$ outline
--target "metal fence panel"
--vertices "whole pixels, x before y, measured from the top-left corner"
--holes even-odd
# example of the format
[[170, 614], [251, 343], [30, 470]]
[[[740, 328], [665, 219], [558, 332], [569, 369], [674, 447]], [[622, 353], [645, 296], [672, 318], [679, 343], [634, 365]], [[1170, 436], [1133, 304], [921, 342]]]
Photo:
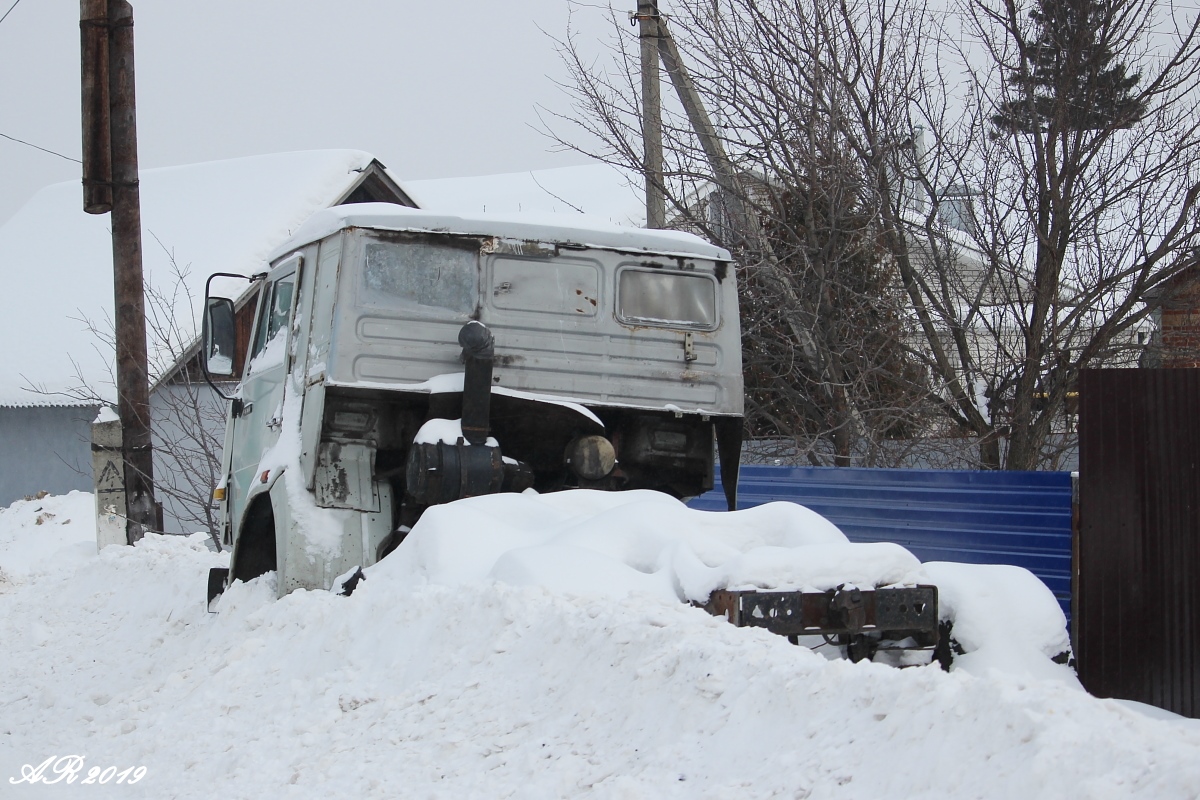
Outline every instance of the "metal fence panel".
[[1090, 693], [1146, 702], [1191, 717], [1200, 717], [1200, 370], [1143, 370], [1085, 370], [1080, 383], [1080, 512], [1077, 652], [1080, 678]]
[[[1070, 473], [751, 466], [740, 469], [738, 508], [746, 508], [779, 500], [799, 503], [826, 517], [855, 542], [894, 542], [907, 548], [922, 561], [951, 561], [986, 564], [1011, 564], [1029, 569], [1050, 588], [1069, 617], [1071, 596], [1072, 485]], [[725, 510], [724, 498], [720, 485], [688, 504], [695, 509]]]

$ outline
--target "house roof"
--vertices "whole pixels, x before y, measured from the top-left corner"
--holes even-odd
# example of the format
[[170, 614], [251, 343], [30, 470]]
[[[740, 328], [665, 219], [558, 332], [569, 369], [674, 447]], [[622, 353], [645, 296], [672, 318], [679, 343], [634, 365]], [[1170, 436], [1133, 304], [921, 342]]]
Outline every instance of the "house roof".
[[630, 227], [643, 228], [645, 223], [645, 200], [635, 176], [606, 164], [595, 163], [587, 165], [473, 177], [406, 181], [405, 185], [421, 208], [438, 210], [460, 215], [546, 213], [573, 215], [582, 214], [585, 218]]
[[[268, 257], [315, 212], [344, 201], [378, 200], [388, 192], [428, 209], [470, 215], [480, 211], [568, 213], [571, 225], [593, 227], [595, 222], [639, 226], [644, 215], [639, 194], [629, 177], [604, 164], [473, 178], [396, 182], [370, 154], [349, 149], [275, 154], [140, 172], [145, 280], [154, 296], [147, 304], [148, 327], [172, 330], [172, 349], [157, 347], [160, 336], [150, 333], [152, 372], [168, 368], [197, 337], [206, 277], [217, 271], [249, 275], [261, 270]], [[74, 404], [84, 397], [114, 399], [112, 335], [113, 297], [111, 242], [108, 217], [84, 214], [79, 182], [71, 181], [43, 188], [0, 229], [0, 337], [5, 344], [0, 361], [0, 406]], [[235, 280], [214, 286], [216, 293], [235, 297], [247, 284]]]
[[1196, 287], [1192, 286], [1200, 280], [1200, 267], [1194, 264], [1185, 267], [1168, 279], [1145, 292], [1143, 296], [1146, 301], [1153, 303], [1161, 301], [1169, 302], [1175, 299], [1176, 294], [1188, 294]]
[[[196, 336], [206, 277], [216, 271], [250, 274], [261, 269], [265, 256], [317, 210], [342, 200], [369, 176], [384, 172], [369, 153], [347, 150], [283, 153], [140, 172], [143, 231], [143, 264], [147, 286], [159, 299], [147, 299], [148, 327], [172, 329], [175, 348], [185, 348]], [[0, 405], [58, 404], [79, 397], [84, 384], [106, 401], [113, 398], [111, 330], [113, 313], [112, 248], [108, 217], [84, 214], [78, 181], [44, 187], [0, 229], [0, 341], [6, 342], [0, 364]], [[152, 370], [174, 361], [150, 333]]]

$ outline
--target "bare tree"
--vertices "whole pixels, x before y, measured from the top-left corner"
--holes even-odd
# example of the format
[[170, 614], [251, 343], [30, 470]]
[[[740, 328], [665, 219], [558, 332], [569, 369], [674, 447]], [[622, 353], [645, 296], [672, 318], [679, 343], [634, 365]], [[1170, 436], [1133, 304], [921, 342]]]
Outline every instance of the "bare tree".
[[[1079, 369], [1136, 361], [1134, 331], [1151, 312], [1146, 293], [1193, 263], [1196, 229], [1196, 23], [1174, 30], [1169, 48], [1146, 51], [1148, 34], [1164, 32], [1153, 0], [1105, 5], [1087, 51], [1100, 84], [1087, 115], [1078, 111], [1080, 73], [1056, 90], [1039, 78], [1039, 25], [1011, 0], [969, 0], [958, 18], [966, 30], [957, 39], [918, 1], [817, 0], [804, 4], [780, 0], [678, 0], [668, 21], [740, 176], [737, 186], [719, 188], [695, 132], [677, 105], [663, 108], [665, 195], [675, 223], [732, 249], [741, 266], [750, 432], [791, 435], [812, 462], [902, 464], [915, 434], [941, 445], [951, 464], [1027, 469], [1053, 465], [1072, 434], [1067, 416]], [[615, 33], [609, 70], [587, 57], [569, 31], [561, 44], [575, 109], [548, 126], [558, 142], [599, 141], [587, 154], [636, 172], [642, 168], [636, 38], [611, 8]], [[722, 211], [731, 201], [751, 207], [765, 235], [748, 243]], [[1035, 106], [1045, 119], [1032, 125], [1000, 124], [1006, 115]], [[1095, 58], [1095, 35], [1103, 38], [1105, 57]], [[564, 122], [579, 126], [587, 136], [574, 136]]]
[[1053, 456], [1053, 430], [1068, 408], [1081, 370], [1094, 365], [1136, 364], [1139, 348], [1134, 336], [1153, 310], [1152, 291], [1195, 263], [1200, 230], [1197, 202], [1200, 197], [1200, 41], [1195, 12], [1186, 23], [1171, 17], [1174, 9], [1151, 0], [1048, 0], [1033, 4], [971, 0], [962, 12], [987, 59], [969, 72], [974, 101], [957, 134], [968, 143], [961, 165], [965, 182], [975, 187], [972, 238], [985, 266], [979, 289], [991, 298], [996, 362], [986, 379], [993, 423], [1008, 439], [1005, 467], [1032, 470]]
[[[207, 385], [198, 364], [200, 322], [195, 315], [197, 304], [187, 285], [188, 267], [179, 266], [174, 253], [154, 237], [167, 254], [171, 268], [170, 288], [163, 289], [147, 284], [147, 325], [155, 360], [151, 372], [159, 377], [154, 384], [151, 404], [156, 452], [160, 464], [156, 466], [157, 491], [174, 518], [184, 525], [209, 531], [219, 548], [218, 525], [212, 495], [219, 478], [227, 409], [225, 401]], [[188, 310], [189, 316], [182, 320], [176, 313], [180, 308]]]
[[[151, 376], [157, 376], [151, 395], [151, 429], [154, 438], [156, 493], [169, 515], [188, 530], [206, 530], [220, 549], [212, 492], [219, 478], [226, 406], [204, 381], [196, 365], [198, 320], [194, 317], [195, 301], [187, 286], [188, 267], [179, 265], [173, 252], [155, 237], [168, 259], [172, 271], [164, 284], [147, 281], [145, 288]], [[30, 386], [30, 390], [40, 394], [60, 396], [76, 402], [98, 405], [109, 405], [115, 381], [111, 373], [115, 341], [112, 319], [97, 320], [81, 316], [76, 321], [87, 328], [94, 338], [93, 346], [109, 365], [110, 377], [105, 386], [97, 385], [76, 365], [75, 385], [61, 392], [48, 392], [44, 387]], [[178, 309], [189, 309], [187, 318], [178, 316]]]
[[[884, 223], [910, 205], [918, 183], [901, 176], [916, 164], [914, 134], [922, 128], [920, 101], [930, 95], [921, 67], [930, 20], [922, 8], [858, 1], [805, 4], [732, 0], [721, 5], [689, 0], [674, 4], [669, 22], [703, 103], [715, 115], [718, 134], [738, 176], [735, 186], [717, 186], [705, 146], [677, 102], [663, 109], [664, 191], [673, 226], [692, 230], [734, 251], [742, 284], [743, 359], [746, 366], [748, 432], [755, 436], [788, 437], [797, 455], [817, 464], [903, 464], [913, 435], [937, 429], [946, 402], [913, 338], [918, 333], [903, 287], [897, 244]], [[634, 171], [641, 169], [641, 128], [635, 40], [613, 11], [615, 69], [605, 72], [586, 59], [569, 31], [560, 49], [572, 72], [573, 113], [561, 118], [583, 128], [585, 138], [551, 132], [566, 147], [578, 138], [603, 142], [588, 154]], [[753, 236], [741, 228], [730, 206], [746, 207], [759, 225]], [[926, 232], [899, 228], [903, 243]]]

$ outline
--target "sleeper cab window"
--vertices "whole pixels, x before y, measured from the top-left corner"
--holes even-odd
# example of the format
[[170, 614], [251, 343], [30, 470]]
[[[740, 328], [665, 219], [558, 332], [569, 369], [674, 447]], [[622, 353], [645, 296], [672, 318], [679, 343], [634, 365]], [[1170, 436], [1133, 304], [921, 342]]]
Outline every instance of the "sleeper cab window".
[[702, 273], [654, 268], [624, 267], [618, 271], [617, 307], [619, 320], [628, 325], [713, 330], [718, 326], [717, 284], [714, 276]]

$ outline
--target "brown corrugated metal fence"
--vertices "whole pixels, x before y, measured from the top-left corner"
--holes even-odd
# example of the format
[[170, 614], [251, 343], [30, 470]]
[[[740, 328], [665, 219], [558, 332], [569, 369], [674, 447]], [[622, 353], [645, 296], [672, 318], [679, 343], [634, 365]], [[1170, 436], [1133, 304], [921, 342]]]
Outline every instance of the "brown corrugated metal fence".
[[1190, 369], [1085, 370], [1080, 381], [1080, 513], [1075, 608], [1079, 675], [1085, 687], [1094, 695], [1138, 700], [1194, 718], [1200, 717], [1200, 370]]

